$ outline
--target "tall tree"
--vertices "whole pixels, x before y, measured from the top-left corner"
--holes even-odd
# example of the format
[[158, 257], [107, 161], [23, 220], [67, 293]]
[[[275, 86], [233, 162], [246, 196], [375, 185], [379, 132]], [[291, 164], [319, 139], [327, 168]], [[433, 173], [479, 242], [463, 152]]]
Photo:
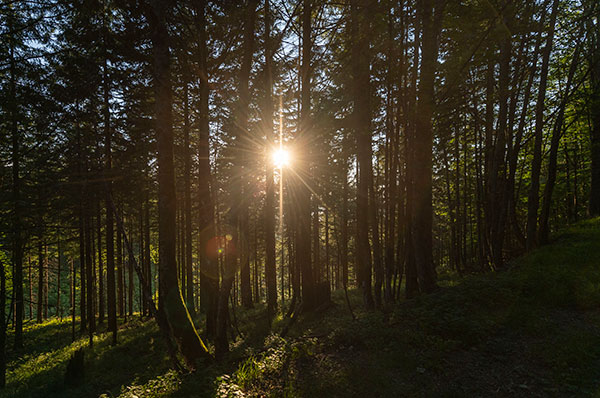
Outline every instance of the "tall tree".
[[215, 336], [216, 329], [219, 281], [218, 262], [216, 256], [206, 252], [207, 244], [215, 235], [214, 206], [210, 187], [211, 175], [209, 137], [209, 87], [207, 62], [208, 54], [207, 41], [206, 0], [194, 1], [195, 11], [195, 25], [198, 32], [198, 69], [199, 78], [198, 141], [199, 152], [198, 177], [199, 225], [200, 242], [198, 246], [200, 266], [200, 306], [206, 313], [206, 327], [208, 336]]
[[589, 33], [589, 48], [588, 53], [589, 65], [591, 70], [590, 77], [591, 94], [590, 109], [592, 122], [590, 131], [591, 151], [591, 176], [590, 199], [589, 211], [592, 216], [596, 216], [600, 215], [600, 22], [600, 7], [596, 1], [584, 2], [590, 14], [595, 16], [595, 24], [590, 20], [586, 21]]
[[266, 251], [265, 266], [267, 297], [267, 303], [269, 319], [272, 318], [277, 307], [276, 259], [275, 246], [275, 210], [274, 201], [275, 195], [274, 191], [273, 170], [273, 163], [270, 158], [270, 152], [274, 150], [275, 146], [273, 135], [273, 120], [274, 110], [272, 93], [273, 91], [273, 81], [272, 58], [273, 52], [271, 34], [271, 19], [270, 0], [265, 0], [264, 7], [264, 15], [265, 71], [265, 86], [266, 91], [264, 103], [264, 108], [262, 116], [264, 132], [266, 137], [266, 151], [265, 156], [266, 176], [265, 221], [265, 247]]
[[538, 218], [540, 177], [541, 171], [542, 153], [543, 130], [545, 123], [544, 116], [546, 92], [550, 55], [552, 51], [556, 20], [559, 4], [559, 0], [554, 0], [551, 13], [549, 30], [547, 34], [545, 46], [542, 55], [542, 63], [540, 75], [540, 81], [536, 103], [535, 122], [533, 157], [531, 169], [531, 180], [528, 198], [527, 219], [527, 227], [526, 246], [529, 251], [537, 245], [537, 232]]
[[372, 270], [371, 249], [369, 241], [369, 188], [372, 183], [372, 159], [370, 91], [369, 61], [369, 37], [368, 20], [369, 0], [352, 0], [351, 5], [352, 66], [354, 111], [353, 116], [355, 122], [356, 150], [358, 169], [358, 176], [356, 208], [357, 232], [357, 254], [358, 272], [360, 276], [360, 282], [364, 303], [367, 308], [372, 308], [374, 304], [372, 290]]
[[297, 170], [299, 177], [296, 186], [296, 197], [298, 209], [296, 223], [297, 228], [296, 239], [296, 263], [301, 266], [302, 303], [304, 311], [310, 311], [317, 306], [314, 283], [314, 274], [311, 262], [311, 246], [310, 235], [311, 207], [310, 209], [311, 197], [309, 188], [306, 184], [312, 162], [308, 155], [310, 143], [309, 139], [311, 119], [311, 62], [312, 40], [311, 36], [312, 0], [304, 0], [302, 14], [302, 30], [301, 83], [301, 112], [296, 145], [298, 149]]
[[[103, 9], [103, 40], [104, 52], [103, 75], [103, 102], [105, 161], [105, 175], [106, 231], [106, 259], [107, 275], [106, 279], [107, 287], [107, 304], [108, 328], [112, 333], [112, 343], [117, 344], [116, 293], [114, 239], [114, 216], [110, 204], [112, 201], [112, 137], [110, 109], [110, 97], [109, 62], [107, 49], [108, 33], [109, 28], [106, 19], [108, 10]], [[90, 318], [94, 315], [90, 313]]]
[[555, 122], [552, 130], [547, 179], [544, 189], [539, 225], [539, 240], [541, 244], [546, 244], [549, 240], [549, 227], [550, 209], [552, 201], [553, 192], [556, 180], [559, 143], [563, 133], [565, 110], [567, 103], [571, 93], [571, 87], [578, 63], [580, 48], [579, 43], [576, 47], [569, 69], [567, 80], [559, 106]]
[[196, 360], [210, 358], [208, 351], [196, 330], [181, 296], [178, 283], [176, 258], [175, 181], [173, 155], [172, 98], [169, 41], [169, 35], [167, 27], [167, 15], [171, 10], [170, 5], [158, 0], [154, 0], [148, 5], [147, 16], [150, 25], [154, 64], [155, 116], [155, 124], [158, 152], [158, 181], [159, 199], [158, 204], [159, 226], [159, 308], [165, 313], [180, 351], [190, 368], [196, 368]]
[[438, 36], [445, 5], [445, 0], [421, 0], [419, 11], [421, 16], [422, 32], [422, 57], [416, 109], [416, 133], [412, 147], [414, 159], [413, 172], [413, 205], [411, 217], [412, 221], [412, 250], [414, 254], [420, 289], [424, 292], [432, 292], [436, 287], [436, 275], [432, 253], [433, 243], [432, 170], [433, 154], [432, 150], [433, 142], [433, 130], [432, 121], [434, 110], [434, 88], [435, 74], [438, 56]]

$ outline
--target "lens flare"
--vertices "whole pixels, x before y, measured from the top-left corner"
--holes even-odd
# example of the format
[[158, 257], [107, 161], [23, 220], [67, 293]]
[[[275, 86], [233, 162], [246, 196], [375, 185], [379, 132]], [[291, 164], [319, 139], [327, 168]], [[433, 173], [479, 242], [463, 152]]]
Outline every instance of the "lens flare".
[[290, 154], [287, 150], [283, 149], [276, 149], [278, 150], [274, 151], [272, 156], [273, 162], [276, 167], [281, 168], [287, 166], [289, 166], [291, 159]]

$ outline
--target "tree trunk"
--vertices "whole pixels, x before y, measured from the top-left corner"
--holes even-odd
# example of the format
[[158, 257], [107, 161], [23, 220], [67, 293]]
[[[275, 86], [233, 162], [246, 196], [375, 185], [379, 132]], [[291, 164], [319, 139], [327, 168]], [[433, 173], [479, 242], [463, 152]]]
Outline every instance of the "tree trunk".
[[541, 245], [549, 242], [549, 217], [553, 191], [556, 179], [557, 169], [557, 163], [558, 151], [563, 128], [565, 108], [571, 93], [570, 92], [573, 79], [578, 63], [580, 45], [577, 45], [569, 70], [567, 82], [564, 90], [563, 97], [559, 106], [558, 112], [553, 129], [549, 158], [548, 170], [548, 174], [544, 192], [540, 217], [540, 224], [539, 237]]
[[416, 135], [416, 110], [417, 88], [417, 81], [419, 66], [419, 56], [422, 31], [419, 15], [416, 11], [413, 20], [414, 29], [413, 58], [413, 69], [411, 75], [410, 94], [407, 103], [408, 114], [406, 126], [405, 147], [406, 176], [405, 178], [406, 192], [405, 222], [404, 245], [404, 265], [406, 277], [405, 292], [406, 298], [411, 298], [415, 296], [419, 293], [419, 285], [415, 259], [415, 253], [412, 248], [413, 224], [412, 216], [414, 207], [414, 188], [415, 184], [414, 171], [416, 165], [415, 158], [414, 143]]
[[117, 245], [117, 257], [116, 268], [117, 272], [116, 279], [117, 291], [116, 289], [117, 305], [117, 310], [120, 317], [124, 317], [124, 301], [123, 294], [124, 290], [123, 283], [123, 258], [122, 235], [120, 229], [117, 228], [117, 237], [116, 241]]
[[91, 216], [86, 213], [84, 219], [85, 241], [85, 253], [86, 275], [87, 289], [86, 287], [87, 297], [88, 330], [89, 336], [89, 341], [90, 347], [93, 343], [93, 335], [96, 331], [95, 318], [95, 314], [93, 308], [94, 296], [93, 275], [93, 269], [92, 258], [93, 254], [92, 241], [92, 233]]
[[6, 281], [5, 264], [0, 259], [0, 389], [4, 388], [6, 384], [6, 366], [7, 362], [6, 351]]
[[216, 330], [219, 284], [218, 259], [216, 253], [209, 256], [206, 250], [207, 244], [210, 240], [215, 238], [215, 231], [214, 208], [210, 186], [211, 176], [209, 150], [209, 92], [207, 62], [208, 53], [206, 27], [206, 0], [194, 1], [196, 16], [195, 23], [199, 34], [198, 45], [200, 49], [198, 63], [200, 78], [199, 137], [198, 141], [199, 145], [198, 197], [199, 203], [199, 234], [200, 288], [200, 308], [206, 312], [206, 328], [208, 336], [215, 336]]
[[[134, 316], [133, 315], [134, 288], [133, 267], [133, 263], [134, 259], [132, 253], [128, 253], [128, 312], [130, 317]], [[140, 246], [140, 252], [141, 250], [141, 244]]]
[[44, 241], [44, 260], [43, 267], [44, 271], [43, 290], [43, 314], [44, 320], [48, 320], [48, 309], [49, 279], [49, 274], [50, 270], [49, 267], [48, 246], [45, 238]]
[[38, 280], [37, 303], [37, 311], [36, 316], [37, 323], [42, 323], [43, 319], [44, 287], [44, 270], [43, 247], [43, 242], [42, 233], [40, 232], [38, 239]]
[[[84, 179], [79, 200], [78, 217], [79, 247], [79, 259], [80, 291], [80, 332], [83, 333], [87, 328], [86, 309], [85, 296], [86, 298], [85, 267], [85, 228], [83, 203], [83, 199], [86, 194], [86, 185], [87, 173], [83, 176], [82, 171], [81, 151], [80, 144], [78, 141], [79, 151], [78, 151], [80, 158], [78, 164], [79, 175]], [[74, 286], [77, 284], [74, 280]], [[75, 313], [75, 309], [73, 309], [73, 313]], [[80, 141], [81, 137], [77, 140]]]
[[159, 224], [159, 305], [165, 312], [181, 354], [190, 368], [196, 368], [196, 360], [210, 358], [208, 351], [197, 333], [183, 300], [178, 286], [175, 241], [176, 228], [175, 217], [175, 180], [173, 152], [172, 103], [170, 61], [165, 5], [159, 1], [151, 1], [151, 6], [147, 15], [150, 26], [154, 60], [155, 118], [155, 126], [157, 138], [158, 156], [158, 180], [159, 198], [158, 202]]
[[[301, 105], [300, 124], [298, 130], [298, 135], [295, 139], [295, 143], [298, 150], [297, 168], [299, 176], [308, 176], [311, 165], [311, 159], [306, 155], [309, 151], [311, 110], [311, 66], [310, 68], [312, 43], [311, 36], [311, 24], [312, 0], [303, 0], [302, 23], [302, 62], [300, 70], [301, 78]], [[302, 299], [303, 311], [307, 312], [313, 310], [316, 306], [314, 283], [314, 275], [312, 267], [310, 250], [311, 246], [310, 235], [311, 228], [310, 224], [311, 218], [311, 195], [308, 187], [300, 178], [296, 178], [295, 184], [297, 191], [298, 210], [296, 222], [297, 229], [296, 236], [297, 240], [296, 247], [296, 263], [301, 271]]]
[[237, 242], [240, 259], [240, 288], [242, 305], [247, 308], [252, 308], [252, 295], [250, 279], [249, 258], [248, 230], [250, 188], [246, 170], [250, 167], [248, 154], [252, 149], [253, 140], [249, 128], [249, 110], [251, 98], [249, 87], [250, 75], [254, 50], [254, 35], [257, 4], [258, 0], [249, 0], [247, 7], [244, 27], [243, 50], [243, 57], [240, 72], [240, 81], [239, 114], [237, 118], [237, 124], [236, 149], [239, 151], [237, 155], [240, 161], [239, 165], [241, 192], [240, 202], [239, 215], [240, 236]]
[[273, 176], [274, 172], [273, 167], [273, 163], [270, 158], [270, 152], [275, 149], [273, 126], [273, 118], [274, 110], [272, 94], [273, 90], [272, 61], [271, 21], [270, 0], [265, 0], [264, 18], [265, 30], [264, 36], [265, 46], [265, 68], [266, 94], [262, 118], [266, 137], [266, 151], [265, 155], [266, 173], [265, 223], [265, 248], [266, 252], [265, 269], [267, 296], [267, 308], [269, 319], [273, 317], [277, 308], [276, 264], [275, 241], [275, 196]]
[[545, 99], [550, 56], [552, 49], [557, 14], [559, 4], [559, 0], [554, 0], [550, 20], [550, 30], [547, 37], [545, 47], [542, 56], [542, 63], [539, 88], [536, 106], [536, 118], [534, 135], [535, 139], [533, 151], [533, 158], [531, 172], [531, 180], [528, 198], [527, 227], [526, 246], [527, 250], [533, 249], [537, 244], [537, 228], [539, 201], [539, 192], [542, 157], [542, 149], [544, 118]]
[[343, 288], [346, 288], [348, 284], [348, 209], [349, 185], [348, 180], [348, 147], [348, 138], [344, 136], [343, 141], [342, 158], [343, 165], [342, 178], [343, 176], [342, 185], [343, 183], [342, 191], [341, 226], [340, 225], [341, 232], [341, 240], [340, 264], [342, 275], [341, 279]]
[[[151, 268], [150, 247], [150, 207], [148, 187], [146, 187], [146, 195], [144, 209], [144, 262], [143, 267], [147, 283], [148, 284], [141, 289], [148, 289], [148, 293], [152, 298], [154, 294], [153, 285], [153, 277]], [[146, 303], [144, 306], [144, 314], [149, 314], [150, 309]], [[147, 300], [143, 300], [144, 302]]]
[[[61, 295], [61, 258], [62, 252], [61, 239], [61, 235], [60, 226], [58, 226], [57, 231], [57, 289], [56, 310], [56, 314], [62, 322], [62, 316]], [[60, 217], [60, 212], [59, 215]]]
[[[104, 132], [105, 154], [105, 192], [106, 214], [106, 236], [107, 276], [106, 280], [107, 286], [107, 303], [108, 329], [112, 334], [112, 343], [117, 344], [116, 296], [115, 275], [114, 230], [113, 212], [109, 204], [112, 199], [112, 136], [110, 122], [109, 86], [108, 65], [107, 55], [105, 53], [103, 70], [104, 90]], [[107, 27], [104, 25], [104, 44], [106, 48]]]
[[104, 273], [104, 269], [102, 252], [102, 237], [101, 230], [102, 222], [100, 201], [96, 201], [97, 223], [97, 249], [98, 261], [98, 292], [99, 290], [98, 299], [98, 321], [101, 325], [104, 321], [105, 311]]
[[591, 97], [590, 106], [592, 122], [590, 128], [591, 158], [591, 178], [589, 211], [591, 216], [600, 216], [600, 23], [600, 8], [596, 3], [595, 13], [596, 21], [595, 25], [588, 21], [591, 47], [590, 50], [590, 64], [591, 72], [590, 76], [591, 84]]
[[191, 314], [195, 313], [194, 299], [193, 294], [193, 275], [192, 252], [192, 231], [191, 176], [191, 162], [190, 139], [189, 112], [188, 78], [186, 69], [186, 75], [184, 83], [184, 160], [184, 207], [185, 229], [185, 249], [184, 258], [186, 281], [186, 305]]
[[[23, 285], [23, 247], [21, 227], [21, 199], [20, 162], [21, 158], [20, 149], [20, 140], [17, 119], [18, 108], [16, 94], [16, 67], [14, 53], [15, 41], [12, 34], [8, 40], [10, 47], [10, 76], [9, 87], [10, 99], [8, 104], [10, 111], [10, 122], [12, 137], [12, 194], [13, 210], [12, 219], [13, 241], [13, 252], [14, 276], [13, 280], [15, 303], [15, 336], [14, 345], [15, 349], [19, 349], [23, 347], [23, 328], [24, 308]], [[12, 13], [8, 19], [9, 31], [13, 32]]]
[[351, 0], [351, 9], [352, 61], [354, 109], [353, 114], [355, 127], [356, 152], [358, 167], [358, 175], [356, 207], [357, 215], [357, 231], [356, 243], [358, 272], [360, 276], [360, 287], [362, 291], [365, 308], [371, 309], [374, 305], [372, 291], [372, 273], [371, 250], [369, 240], [369, 188], [372, 183], [371, 142], [370, 78], [369, 74], [370, 60], [368, 55], [369, 49], [369, 32], [367, 17], [368, 1], [360, 0]]
[[422, 3], [421, 16], [423, 35], [421, 72], [418, 90], [418, 99], [416, 105], [416, 133], [413, 145], [414, 158], [413, 174], [412, 235], [412, 248], [414, 255], [419, 285], [422, 292], [430, 292], [437, 288], [435, 268], [432, 255], [433, 244], [432, 237], [433, 218], [432, 199], [432, 155], [433, 135], [432, 122], [434, 103], [434, 83], [438, 54], [437, 36], [445, 2], [440, 0], [435, 1], [435, 14], [434, 12], [434, 0], [424, 0]]

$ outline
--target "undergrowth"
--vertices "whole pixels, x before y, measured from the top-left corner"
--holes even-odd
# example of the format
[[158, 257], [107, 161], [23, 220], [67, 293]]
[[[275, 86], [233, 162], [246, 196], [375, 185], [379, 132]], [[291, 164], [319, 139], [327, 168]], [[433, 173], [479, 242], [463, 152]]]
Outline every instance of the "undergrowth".
[[278, 335], [288, 322], [280, 313], [269, 325], [264, 305], [258, 304], [251, 310], [237, 309], [231, 353], [223, 362], [187, 375], [172, 372], [154, 321], [133, 320], [121, 328], [117, 347], [111, 346], [108, 334], [100, 333], [91, 348], [86, 348], [86, 381], [81, 387], [68, 390], [61, 385], [67, 359], [76, 349], [87, 346], [86, 335], [71, 343], [69, 322], [53, 320], [40, 325], [30, 324], [25, 331], [26, 347], [22, 352], [9, 351], [8, 384], [1, 397], [167, 397], [208, 396], [231, 397], [260, 396], [288, 397], [339, 396], [487, 396], [491, 394], [518, 396], [600, 396], [600, 219], [580, 223], [557, 236], [552, 243], [508, 264], [505, 270], [448, 281], [435, 293], [387, 306], [377, 311], [363, 311], [360, 291], [348, 292], [357, 320], [352, 319], [342, 292], [334, 292], [332, 306], [301, 316], [284, 339]]

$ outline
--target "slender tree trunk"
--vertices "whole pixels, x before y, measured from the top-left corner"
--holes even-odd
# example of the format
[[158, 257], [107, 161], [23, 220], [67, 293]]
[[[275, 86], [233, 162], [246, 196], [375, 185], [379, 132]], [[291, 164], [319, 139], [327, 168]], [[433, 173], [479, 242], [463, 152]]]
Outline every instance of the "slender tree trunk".
[[352, 0], [351, 9], [352, 61], [354, 109], [353, 118], [354, 118], [358, 169], [358, 177], [356, 207], [357, 217], [357, 231], [356, 243], [358, 272], [360, 276], [360, 287], [362, 291], [364, 304], [368, 309], [373, 308], [374, 304], [372, 290], [372, 272], [371, 249], [369, 241], [369, 190], [372, 183], [371, 140], [370, 78], [369, 74], [370, 60], [368, 55], [369, 49], [369, 31], [367, 17], [370, 2], [362, 0]]
[[[318, 204], [319, 200], [316, 195], [312, 195], [311, 200], [311, 221], [312, 225], [311, 230], [311, 234], [312, 246], [311, 250], [312, 256], [312, 267], [314, 275], [313, 276], [317, 285], [321, 282], [322, 268], [320, 256], [321, 246], [320, 238], [321, 234], [319, 210]], [[313, 159], [314, 161], [312, 166], [311, 173], [313, 184], [313, 189], [317, 188], [314, 182], [316, 179], [316, 171], [315, 163], [319, 161], [314, 158], [315, 150], [311, 149], [313, 153]]]
[[116, 265], [117, 271], [117, 308], [119, 316], [122, 317], [124, 316], [124, 307], [123, 294], [124, 290], [123, 283], [123, 258], [122, 235], [120, 229], [117, 229], [117, 237], [116, 241], [117, 245], [117, 261]]
[[[153, 283], [154, 279], [152, 274], [150, 252], [150, 207], [148, 187], [146, 187], [146, 193], [144, 209], [144, 262], [143, 269], [145, 270], [145, 274], [147, 282], [147, 285], [142, 288], [144, 289], [148, 289], [148, 294], [152, 297], [154, 296]], [[149, 314], [150, 309], [145, 299], [146, 304], [144, 304], [144, 314]]]
[[[588, 27], [591, 45], [590, 52], [590, 64], [591, 72], [590, 76], [591, 84], [591, 97], [590, 106], [592, 122], [590, 128], [591, 158], [591, 175], [590, 198], [589, 211], [591, 216], [600, 216], [600, 28], [599, 24], [600, 18], [600, 8], [596, 3], [595, 12], [596, 24], [591, 23], [592, 18], [588, 18]], [[590, 4], [595, 3], [591, 0]], [[575, 208], [575, 215], [577, 213]]]
[[[525, 247], [525, 240], [520, 231], [512, 221], [517, 219], [516, 211], [515, 184], [515, 178], [517, 169], [519, 152], [521, 148], [521, 144], [525, 129], [526, 123], [528, 116], [529, 99], [532, 91], [531, 89], [535, 78], [539, 54], [539, 50], [542, 43], [542, 36], [538, 33], [532, 57], [532, 62], [529, 69], [529, 77], [525, 89], [518, 128], [515, 134], [514, 143], [509, 151], [509, 172], [506, 184], [507, 186], [506, 192], [507, 210], [509, 214], [508, 218], [514, 227], [515, 235], [522, 246]], [[543, 5], [542, 12], [539, 23], [542, 27], [546, 17], [546, 7], [548, 0], [546, 0]]]
[[[348, 210], [349, 184], [347, 180], [348, 176], [348, 166], [347, 151], [343, 149], [343, 182], [342, 192], [341, 225], [341, 243], [340, 263], [342, 274], [342, 285], [347, 288], [348, 282]], [[349, 140], [344, 137], [345, 144]]]
[[382, 304], [382, 290], [384, 275], [383, 263], [379, 231], [379, 222], [377, 214], [379, 207], [373, 179], [371, 174], [371, 181], [369, 185], [369, 203], [370, 201], [369, 211], [371, 231], [371, 235], [373, 243], [373, 262], [375, 275], [374, 294], [374, 299], [376, 307], [380, 308]]
[[[107, 276], [106, 280], [107, 286], [107, 303], [108, 329], [112, 334], [112, 343], [117, 344], [116, 296], [115, 275], [114, 231], [113, 213], [109, 204], [112, 200], [112, 135], [110, 123], [110, 106], [109, 99], [110, 93], [107, 56], [105, 53], [104, 60], [103, 74], [104, 86], [104, 132], [105, 154], [105, 185], [106, 221], [106, 236]], [[104, 25], [104, 43], [106, 52], [107, 32], [108, 28]]]
[[97, 234], [98, 276], [98, 282], [99, 280], [98, 288], [99, 292], [98, 297], [98, 321], [101, 325], [104, 321], [105, 312], [104, 281], [104, 269], [102, 252], [102, 237], [101, 230], [102, 222], [100, 201], [96, 201], [97, 225]]
[[251, 97], [249, 87], [250, 75], [254, 50], [254, 38], [256, 11], [258, 0], [249, 0], [247, 8], [244, 30], [243, 57], [240, 72], [240, 97], [238, 123], [238, 134], [236, 138], [236, 147], [239, 151], [238, 156], [240, 160], [240, 182], [242, 190], [240, 199], [241, 205], [239, 212], [239, 223], [241, 231], [238, 242], [238, 249], [242, 254], [240, 266], [240, 286], [241, 300], [244, 307], [248, 308], [252, 307], [252, 293], [251, 289], [248, 248], [249, 224], [249, 184], [248, 179], [244, 171], [249, 167], [249, 158], [247, 154], [251, 148], [252, 136], [249, 129], [249, 109]]
[[[134, 291], [133, 263], [134, 259], [132, 253], [128, 253], [128, 312], [130, 317], [134, 316], [133, 315], [133, 311]], [[133, 231], [132, 227], [129, 231]], [[141, 250], [141, 244], [140, 246], [140, 252]]]
[[[311, 31], [312, 0], [303, 0], [302, 23], [302, 45], [301, 54], [302, 63], [300, 68], [301, 82], [301, 96], [300, 100], [301, 106], [300, 122], [297, 136], [295, 140], [298, 150], [297, 168], [299, 176], [308, 176], [311, 168], [311, 161], [308, 155], [309, 150], [311, 110], [311, 51], [312, 46]], [[297, 229], [296, 236], [297, 240], [296, 247], [296, 262], [301, 270], [302, 284], [302, 301], [303, 311], [307, 312], [313, 310], [317, 304], [315, 297], [314, 274], [311, 262], [310, 243], [311, 197], [309, 189], [300, 178], [296, 178], [295, 184], [297, 192], [298, 210], [296, 222]]]
[[185, 71], [186, 75], [184, 85], [184, 205], [185, 227], [185, 249], [184, 258], [186, 281], [186, 305], [191, 314], [195, 313], [193, 283], [192, 245], [192, 222], [191, 183], [191, 162], [190, 139], [189, 112], [189, 104], [188, 81], [187, 71]]
[[95, 252], [96, 254], [93, 218], [90, 213], [89, 217], [89, 221], [90, 225], [89, 225], [91, 237], [91, 256], [92, 278], [92, 283], [93, 291], [92, 290], [93, 305], [92, 303], [94, 317], [97, 315], [98, 309], [98, 302], [97, 282], [96, 283], [97, 278], [96, 259]]
[[[393, 67], [397, 61], [394, 50], [394, 19], [393, 10], [389, 9], [387, 16], [388, 27], [387, 32], [387, 41], [386, 62], [388, 70], [386, 78], [386, 136], [388, 145], [387, 149], [386, 164], [386, 176], [387, 180], [386, 189], [386, 203], [387, 209], [386, 213], [385, 228], [386, 231], [384, 244], [385, 248], [384, 259], [385, 274], [384, 299], [386, 303], [392, 302], [394, 298], [392, 290], [392, 283], [394, 271], [396, 265], [395, 252], [396, 216], [397, 192], [398, 150], [398, 146], [399, 121], [394, 122], [394, 112]], [[402, 62], [399, 70], [402, 76], [404, 68]], [[404, 46], [403, 32], [400, 45]]]
[[38, 240], [38, 280], [37, 303], [37, 319], [36, 317], [37, 323], [42, 323], [43, 319], [44, 287], [44, 269], [43, 246], [43, 241], [42, 232], [39, 233]]
[[92, 258], [93, 254], [92, 241], [93, 240], [92, 233], [91, 216], [86, 212], [84, 219], [85, 241], [85, 253], [86, 275], [87, 289], [86, 287], [87, 297], [88, 330], [89, 336], [89, 342], [90, 346], [93, 345], [93, 336], [96, 331], [95, 318], [95, 314], [93, 308], [94, 297], [93, 274], [93, 267]]
[[44, 271], [43, 290], [43, 314], [44, 320], [48, 320], [48, 303], [49, 283], [48, 285], [49, 279], [49, 274], [50, 270], [49, 266], [48, 247], [47, 243], [44, 237], [44, 258], [43, 267]]
[[[56, 314], [62, 322], [62, 316], [61, 295], [61, 258], [62, 252], [61, 241], [61, 237], [60, 226], [58, 226], [57, 231], [57, 289], [56, 310]], [[60, 217], [60, 212], [59, 215]]]
[[[15, 303], [15, 336], [14, 345], [15, 349], [19, 349], [23, 347], [23, 327], [24, 309], [23, 286], [23, 247], [21, 227], [21, 201], [20, 160], [21, 162], [20, 143], [21, 139], [19, 133], [17, 119], [18, 108], [16, 94], [16, 66], [14, 53], [15, 41], [12, 34], [8, 39], [10, 47], [10, 65], [9, 98], [10, 122], [12, 137], [12, 194], [13, 208], [12, 221], [13, 243], [13, 261], [15, 274], [13, 280]], [[13, 31], [12, 12], [8, 19], [9, 31]]]
[[406, 176], [405, 180], [407, 195], [406, 199], [405, 216], [406, 221], [405, 225], [404, 242], [405, 254], [404, 265], [406, 276], [405, 292], [406, 298], [411, 298], [415, 296], [420, 292], [415, 257], [415, 252], [412, 248], [413, 234], [413, 224], [412, 215], [414, 211], [414, 203], [415, 169], [416, 165], [415, 158], [414, 142], [416, 138], [416, 116], [417, 82], [419, 67], [419, 58], [422, 29], [420, 25], [420, 17], [416, 11], [413, 20], [415, 39], [413, 45], [413, 70], [411, 74], [410, 94], [407, 102], [408, 114], [405, 141]]
[[[86, 299], [85, 266], [85, 226], [84, 217], [85, 219], [83, 200], [86, 196], [87, 192], [87, 168], [83, 163], [83, 158], [81, 144], [81, 134], [79, 131], [78, 140], [78, 174], [83, 180], [81, 194], [79, 198], [78, 215], [79, 242], [80, 287], [80, 332], [82, 333], [87, 329], [86, 306], [85, 297]], [[83, 170], [85, 166], [85, 171]]]
[[[226, 240], [222, 244], [225, 248], [225, 262], [223, 272], [223, 278], [220, 290], [218, 296], [217, 316], [215, 340], [215, 355], [217, 359], [222, 358], [229, 350], [227, 335], [227, 330], [229, 322], [229, 301], [230, 293], [235, 277], [235, 271], [237, 267], [237, 261], [232, 244]], [[237, 231], [232, 231], [232, 242], [236, 242]]]
[[275, 241], [275, 193], [273, 177], [274, 172], [273, 167], [273, 163], [270, 158], [270, 152], [275, 149], [273, 126], [273, 118], [274, 110], [272, 94], [273, 90], [272, 61], [271, 19], [270, 0], [265, 0], [264, 17], [265, 31], [264, 35], [265, 47], [265, 68], [266, 94], [263, 113], [262, 117], [266, 136], [266, 152], [265, 156], [266, 172], [265, 224], [265, 248], [266, 252], [265, 267], [265, 274], [267, 294], [267, 307], [269, 319], [273, 317], [277, 307], [276, 264]]
[[4, 262], [0, 260], [0, 389], [4, 388], [6, 384], [6, 366], [7, 362], [6, 351], [6, 289], [6, 275]]
[[76, 313], [75, 298], [76, 276], [74, 262], [71, 257], [70, 264], [70, 301], [71, 321], [72, 323], [71, 328], [72, 336], [72, 341], [75, 341], [75, 323]]
[[537, 244], [537, 228], [539, 201], [539, 192], [542, 157], [542, 144], [543, 138], [544, 116], [546, 90], [550, 56], [552, 49], [557, 14], [559, 4], [559, 0], [554, 0], [550, 20], [550, 30], [548, 33], [544, 50], [542, 56], [542, 63], [539, 88], [536, 106], [536, 119], [534, 137], [535, 137], [531, 175], [530, 191], [528, 197], [527, 227], [526, 246], [527, 250], [533, 249]]
[[28, 270], [29, 292], [29, 320], [33, 320], [33, 283], [32, 270], [31, 257], [32, 256], [28, 255]]
[[541, 244], [546, 244], [549, 240], [549, 217], [553, 191], [556, 179], [557, 169], [557, 163], [558, 151], [563, 129], [565, 107], [570, 96], [570, 92], [573, 79], [578, 63], [580, 45], [577, 45], [569, 70], [567, 81], [564, 91], [563, 97], [559, 106], [558, 112], [553, 129], [549, 158], [548, 173], [546, 184], [544, 190], [540, 219], [539, 239]]

